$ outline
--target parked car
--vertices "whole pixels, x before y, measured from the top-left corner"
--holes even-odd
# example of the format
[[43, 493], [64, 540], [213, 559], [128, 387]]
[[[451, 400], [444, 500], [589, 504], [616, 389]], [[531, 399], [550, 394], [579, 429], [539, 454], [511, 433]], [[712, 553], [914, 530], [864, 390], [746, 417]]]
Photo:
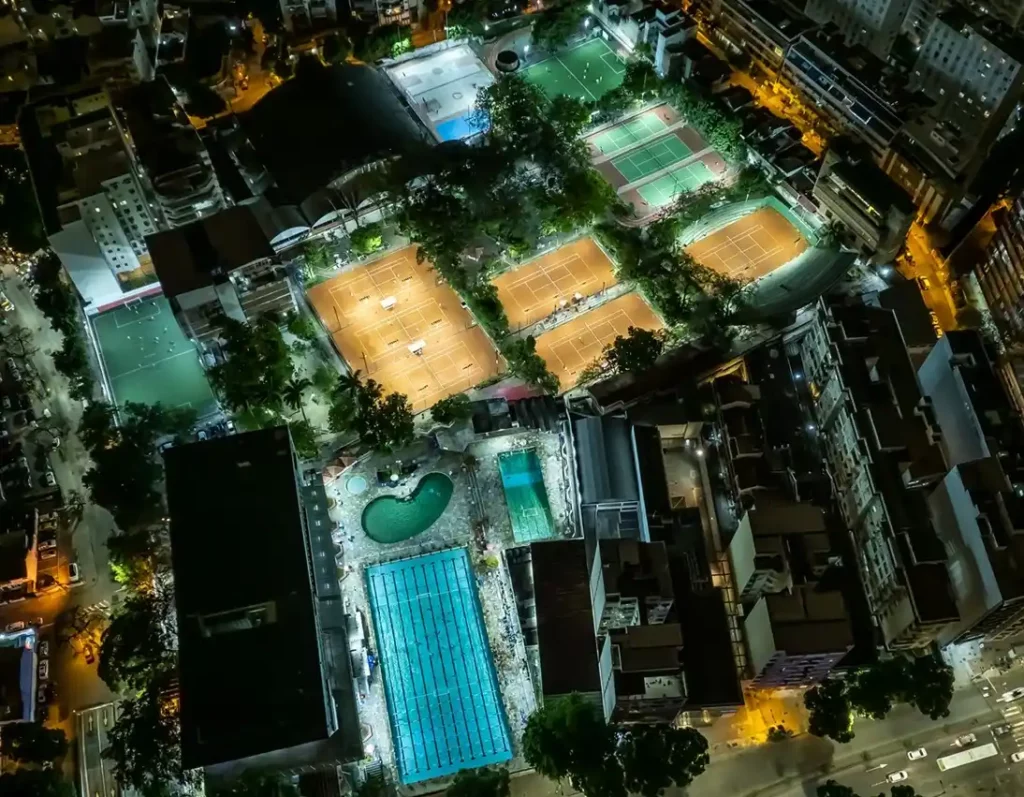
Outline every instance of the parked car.
[[26, 628], [26, 623], [23, 621], [16, 621], [9, 624], [5, 627], [5, 631], [10, 633], [15, 632], [22, 630]]
[[39, 558], [42, 560], [47, 560], [52, 559], [57, 557], [57, 551], [56, 547], [55, 547], [39, 551]]
[[895, 783], [906, 780], [909, 778], [907, 771], [902, 770], [900, 771], [894, 772], [888, 775], [886, 779], [889, 783]]
[[909, 751], [907, 755], [909, 760], [917, 760], [925, 758], [928, 754], [926, 748], [919, 748], [915, 750]]
[[206, 429], [199, 429], [197, 433], [197, 439], [200, 441], [204, 441], [208, 439], [208, 434]]
[[976, 742], [977, 738], [974, 733], [959, 736], [954, 743], [957, 747], [966, 747]]
[[44, 681], [48, 680], [49, 672], [49, 659], [41, 660], [38, 666], [38, 675], [40, 681]]
[[85, 659], [87, 664], [92, 664], [95, 660], [95, 656], [92, 646], [85, 647]]
[[4, 411], [8, 411], [12, 409], [12, 404], [11, 400], [9, 396], [4, 395], [0, 400], [0, 406]]
[[68, 564], [68, 582], [71, 584], [76, 584], [81, 582], [81, 578], [79, 566], [75, 561]]
[[1013, 753], [1012, 753], [1010, 758], [1013, 763], [1018, 763], [1024, 760], [1024, 751], [1018, 751]]
[[994, 737], [1001, 737], [1011, 733], [1012, 729], [1009, 724], [1002, 724], [992, 728], [992, 732]]
[[43, 478], [43, 482], [46, 487], [52, 488], [56, 486], [56, 479], [54, 473], [49, 470], [45, 472]]
[[39, 643], [37, 650], [38, 654], [42, 658], [48, 657], [49, 649], [49, 640], [44, 640]]

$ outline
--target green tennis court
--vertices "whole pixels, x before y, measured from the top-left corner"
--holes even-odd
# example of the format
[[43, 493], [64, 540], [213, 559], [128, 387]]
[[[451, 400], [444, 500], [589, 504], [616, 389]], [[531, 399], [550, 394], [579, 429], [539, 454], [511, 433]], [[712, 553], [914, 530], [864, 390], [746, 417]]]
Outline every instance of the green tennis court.
[[160, 403], [170, 407], [193, 407], [201, 417], [217, 409], [215, 397], [206, 379], [197, 350], [181, 331], [166, 298], [161, 296], [119, 307], [95, 317], [92, 322], [106, 368], [115, 402], [119, 406], [129, 402], [152, 404]]
[[637, 143], [641, 142], [666, 129], [667, 125], [658, 115], [652, 112], [647, 112], [603, 132], [594, 137], [592, 143], [602, 154], [611, 155]]
[[510, 516], [514, 539], [518, 544], [551, 538], [554, 534], [554, 526], [544, 484], [541, 465], [535, 450], [503, 452], [499, 456], [499, 468]]
[[660, 207], [673, 201], [682, 194], [693, 191], [713, 179], [714, 175], [702, 161], [696, 161], [671, 172], [638, 188], [637, 192], [648, 205], [654, 207]]
[[633, 150], [626, 154], [612, 160], [612, 165], [631, 183], [678, 163], [693, 153], [678, 137], [673, 134]]
[[549, 98], [564, 95], [587, 101], [594, 101], [608, 91], [620, 86], [625, 70], [625, 65], [608, 44], [601, 39], [591, 39], [586, 43], [530, 66], [522, 72], [525, 79], [539, 87]]

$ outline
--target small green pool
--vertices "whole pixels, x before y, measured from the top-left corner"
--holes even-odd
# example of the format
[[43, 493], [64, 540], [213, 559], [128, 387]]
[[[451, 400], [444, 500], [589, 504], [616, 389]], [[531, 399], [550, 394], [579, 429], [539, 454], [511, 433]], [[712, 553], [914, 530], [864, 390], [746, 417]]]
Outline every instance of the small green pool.
[[368, 537], [380, 543], [398, 543], [422, 533], [435, 523], [447, 507], [454, 489], [451, 479], [442, 473], [434, 472], [424, 476], [411, 495], [403, 499], [390, 496], [383, 496], [375, 499], [366, 506], [362, 515], [362, 526]]

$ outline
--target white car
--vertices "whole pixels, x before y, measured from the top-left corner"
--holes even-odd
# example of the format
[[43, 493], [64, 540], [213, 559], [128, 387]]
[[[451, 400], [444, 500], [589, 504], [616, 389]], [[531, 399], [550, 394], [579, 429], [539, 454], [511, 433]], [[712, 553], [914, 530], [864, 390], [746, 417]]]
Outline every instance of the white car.
[[908, 774], [906, 770], [902, 770], [889, 774], [886, 779], [890, 783], [895, 783], [909, 779], [908, 778]]
[[974, 733], [968, 734], [958, 737], [954, 744], [959, 747], [963, 747], [968, 746], [978, 741]]
[[1010, 758], [1013, 763], [1018, 763], [1024, 760], [1024, 751], [1018, 751], [1013, 753], [1012, 753]]
[[25, 629], [27, 624], [23, 621], [17, 621], [9, 624], [5, 627], [5, 632], [16, 632]]
[[39, 662], [38, 671], [38, 676], [40, 681], [45, 681], [48, 679], [49, 671], [49, 659], [44, 659]]
[[43, 478], [45, 486], [51, 488], [56, 486], [56, 479], [54, 473], [51, 471], [46, 471]]
[[908, 752], [907, 756], [909, 760], [917, 760], [921, 759], [926, 758], [928, 754], [926, 748], [920, 748]]
[[81, 582], [81, 577], [79, 567], [77, 563], [73, 562], [68, 564], [68, 580], [69, 584], [76, 584]]

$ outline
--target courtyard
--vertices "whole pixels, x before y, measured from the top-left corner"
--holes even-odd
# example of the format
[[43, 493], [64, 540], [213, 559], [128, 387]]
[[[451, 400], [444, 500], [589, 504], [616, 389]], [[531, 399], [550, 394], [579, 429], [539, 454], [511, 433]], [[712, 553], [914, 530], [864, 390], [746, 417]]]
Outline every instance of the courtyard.
[[418, 263], [414, 244], [342, 273], [309, 289], [308, 298], [335, 346], [352, 370], [360, 370], [363, 378], [373, 378], [387, 390], [405, 394], [416, 412], [427, 410], [442, 398], [464, 391], [503, 372], [503, 362], [487, 335], [475, 322], [454, 291], [438, 279], [427, 262]]
[[98, 342], [106, 376], [114, 402], [118, 407], [130, 402], [152, 405], [158, 403], [168, 407], [195, 409], [200, 418], [216, 411], [217, 403], [206, 377], [198, 351], [181, 330], [166, 298], [160, 296], [127, 304], [90, 318]]

